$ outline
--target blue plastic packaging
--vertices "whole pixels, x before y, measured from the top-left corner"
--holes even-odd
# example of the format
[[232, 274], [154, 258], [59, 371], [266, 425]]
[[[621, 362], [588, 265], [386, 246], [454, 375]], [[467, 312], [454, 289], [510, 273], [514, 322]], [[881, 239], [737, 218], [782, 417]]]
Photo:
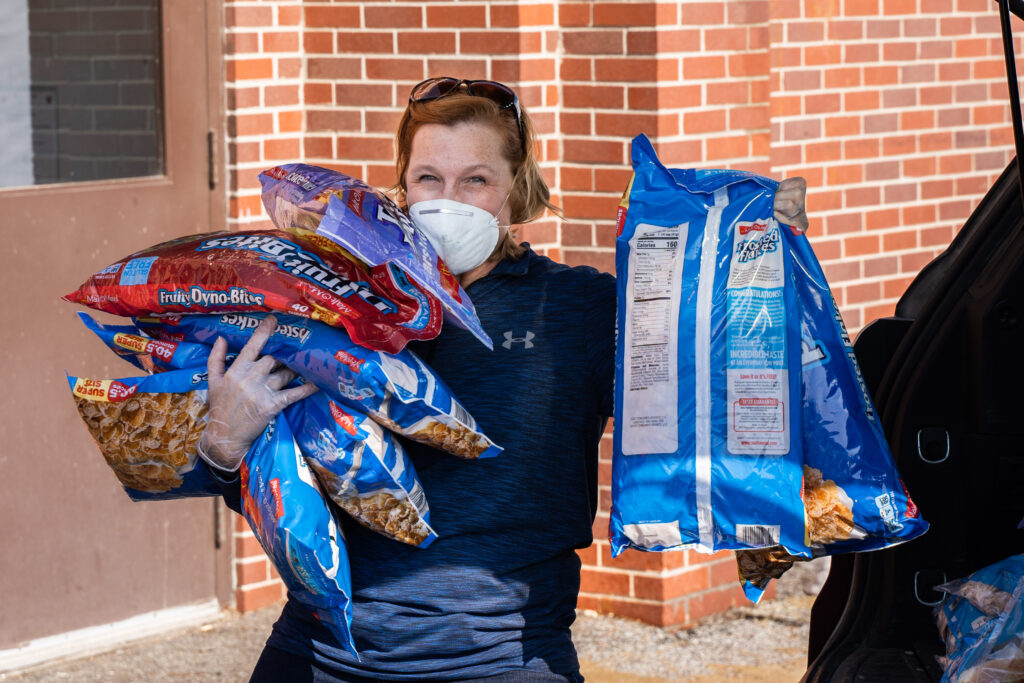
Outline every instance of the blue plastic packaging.
[[319, 622], [329, 630], [341, 646], [358, 657], [351, 634], [351, 575], [344, 537], [314, 478], [296, 444], [287, 421], [279, 415], [257, 440], [243, 459], [240, 469], [243, 516], [280, 575], [291, 596], [311, 610]]
[[633, 140], [634, 177], [620, 210], [617, 262], [619, 277], [619, 343], [616, 361], [616, 419], [614, 444], [611, 537], [613, 555], [629, 547], [647, 550], [694, 548], [703, 553], [735, 548], [756, 561], [741, 564], [741, 581], [749, 598], [758, 600], [772, 574], [767, 568], [797, 559], [882, 548], [917, 537], [928, 529], [900, 479], [837, 308], [807, 238], [773, 219], [775, 181], [745, 172], [665, 169], [645, 136]]

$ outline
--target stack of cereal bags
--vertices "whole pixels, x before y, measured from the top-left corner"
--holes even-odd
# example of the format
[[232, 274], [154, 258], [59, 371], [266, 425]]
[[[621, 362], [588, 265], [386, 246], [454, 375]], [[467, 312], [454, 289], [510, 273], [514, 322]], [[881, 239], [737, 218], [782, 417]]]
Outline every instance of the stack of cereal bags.
[[939, 630], [947, 649], [945, 658], [941, 658], [944, 670], [943, 683], [958, 681], [962, 683], [999, 683], [1024, 680], [1024, 555], [1016, 555], [979, 570], [967, 577], [938, 586], [947, 596], [935, 611]]
[[[131, 325], [104, 325], [81, 313], [82, 321], [114, 352], [150, 375], [118, 379], [68, 378], [80, 413], [110, 467], [132, 500], [156, 500], [219, 494], [223, 486], [198, 459], [197, 445], [205, 429], [208, 409], [206, 363], [217, 336], [228, 341], [229, 363], [264, 318], [275, 313], [277, 324], [264, 351], [322, 390], [290, 407], [244, 457], [241, 470], [243, 513], [291, 592], [333, 631], [341, 646], [351, 649], [348, 559], [332, 503], [365, 526], [399, 542], [425, 548], [437, 537], [429, 521], [429, 506], [413, 464], [394, 434], [400, 434], [464, 458], [490, 457], [500, 453], [437, 375], [404, 346], [409, 342], [438, 335], [443, 313], [469, 329], [479, 325], [471, 304], [458, 285], [444, 289], [444, 264], [434, 256], [417, 280], [407, 264], [381, 259], [369, 264], [338, 243], [315, 233], [323, 217], [327, 200], [302, 203], [295, 194], [310, 183], [291, 172], [285, 185], [272, 185], [264, 199], [281, 229], [186, 236], [130, 255], [96, 273], [64, 299], [133, 319]], [[369, 214], [350, 200], [334, 209], [351, 232], [369, 231]], [[321, 169], [330, 180], [328, 195], [340, 194], [343, 182], [362, 183]], [[409, 220], [390, 204], [391, 226]], [[377, 239], [402, 241], [402, 230]], [[384, 206], [384, 195], [373, 194], [378, 205]]]
[[708, 554], [724, 549], [739, 550], [740, 579], [749, 598], [757, 601], [771, 579], [797, 558], [880, 548], [915, 538], [927, 529], [897, 473], [832, 295], [806, 238], [773, 219], [775, 181], [742, 171], [670, 170], [661, 164], [645, 135], [632, 141], [634, 176], [620, 206], [616, 256], [619, 296], [611, 530], [613, 556], [629, 548], [658, 551], [691, 548]]

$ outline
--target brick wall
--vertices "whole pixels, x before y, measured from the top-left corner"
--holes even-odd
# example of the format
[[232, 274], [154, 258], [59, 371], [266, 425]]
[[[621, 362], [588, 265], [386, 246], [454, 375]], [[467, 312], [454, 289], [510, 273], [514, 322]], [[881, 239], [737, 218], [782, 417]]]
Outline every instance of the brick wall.
[[[667, 165], [744, 168], [780, 178], [803, 174], [809, 181], [810, 236], [852, 332], [874, 317], [888, 314], [914, 274], [945, 246], [1013, 154], [994, 3], [983, 0], [742, 0], [674, 3], [536, 0], [517, 2], [430, 1], [419, 2], [231, 1], [227, 3], [227, 65], [230, 148], [230, 224], [264, 227], [255, 175], [266, 166], [295, 159], [337, 168], [383, 187], [394, 183], [392, 135], [411, 85], [433, 74], [495, 79], [514, 85], [537, 123], [541, 163], [566, 220], [546, 219], [521, 228], [521, 236], [555, 259], [612, 270], [615, 206], [629, 178], [629, 139], [646, 131]], [[731, 553], [624, 554], [612, 561], [606, 539], [610, 486], [610, 438], [606, 435], [601, 448], [600, 505], [593, 546], [580, 552], [584, 565], [579, 606], [665, 625], [683, 625], [741, 602]], [[280, 586], [241, 524], [236, 535], [239, 607], [256, 607], [280, 596]]]

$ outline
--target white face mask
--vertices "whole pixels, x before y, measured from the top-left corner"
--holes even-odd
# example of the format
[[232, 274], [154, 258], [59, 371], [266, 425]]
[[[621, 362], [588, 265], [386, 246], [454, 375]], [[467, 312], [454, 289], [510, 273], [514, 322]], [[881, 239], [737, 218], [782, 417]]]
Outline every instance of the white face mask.
[[414, 226], [421, 230], [454, 275], [465, 273], [483, 264], [494, 251], [500, 236], [499, 224], [496, 216], [481, 208], [447, 199], [434, 199], [415, 203], [408, 209]]

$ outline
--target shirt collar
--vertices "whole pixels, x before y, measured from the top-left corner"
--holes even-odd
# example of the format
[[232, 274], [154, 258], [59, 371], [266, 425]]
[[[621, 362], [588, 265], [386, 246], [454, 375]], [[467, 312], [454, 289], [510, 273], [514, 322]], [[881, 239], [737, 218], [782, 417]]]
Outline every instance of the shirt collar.
[[529, 243], [523, 241], [522, 245], [526, 251], [519, 259], [513, 260], [506, 258], [495, 265], [488, 275], [505, 275], [519, 277], [527, 275], [532, 263], [537, 257], [536, 253], [531, 249]]

